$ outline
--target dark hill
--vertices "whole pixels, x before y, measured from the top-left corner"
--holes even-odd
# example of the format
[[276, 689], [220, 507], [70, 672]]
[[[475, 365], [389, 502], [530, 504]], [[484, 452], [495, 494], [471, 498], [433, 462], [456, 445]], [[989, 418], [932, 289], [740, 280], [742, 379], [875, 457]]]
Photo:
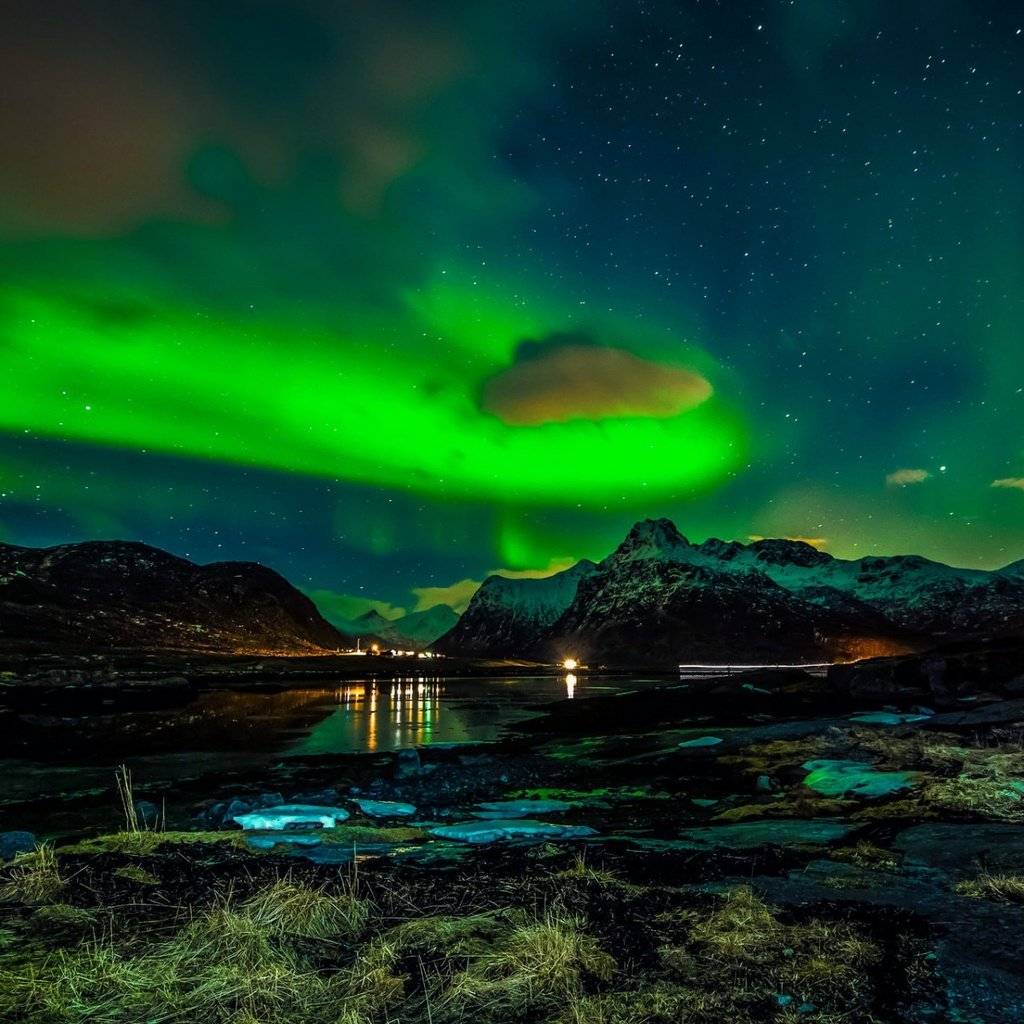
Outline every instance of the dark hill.
[[148, 545], [119, 541], [96, 541], [37, 549], [0, 544], [0, 647], [7, 649], [98, 649], [181, 650], [232, 653], [307, 653], [346, 645], [346, 638], [322, 618], [312, 602], [276, 572], [253, 562], [223, 562], [201, 566]]

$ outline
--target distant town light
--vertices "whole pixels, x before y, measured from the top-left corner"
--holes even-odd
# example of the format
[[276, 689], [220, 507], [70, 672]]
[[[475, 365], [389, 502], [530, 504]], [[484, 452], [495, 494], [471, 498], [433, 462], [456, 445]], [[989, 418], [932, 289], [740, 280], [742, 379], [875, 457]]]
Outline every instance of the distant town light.
[[569, 657], [563, 661], [563, 667], [570, 672], [578, 668], [579, 663], [577, 659]]

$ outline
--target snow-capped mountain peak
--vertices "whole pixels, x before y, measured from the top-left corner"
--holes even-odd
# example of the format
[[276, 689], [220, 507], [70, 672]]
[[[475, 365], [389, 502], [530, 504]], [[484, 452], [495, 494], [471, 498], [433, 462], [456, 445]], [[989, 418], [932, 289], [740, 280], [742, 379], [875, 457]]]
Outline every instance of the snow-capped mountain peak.
[[633, 526], [621, 544], [602, 564], [614, 562], [618, 563], [646, 559], [657, 558], [665, 560], [678, 560], [689, 556], [693, 548], [670, 520], [663, 518], [655, 520], [647, 519], [639, 522]]

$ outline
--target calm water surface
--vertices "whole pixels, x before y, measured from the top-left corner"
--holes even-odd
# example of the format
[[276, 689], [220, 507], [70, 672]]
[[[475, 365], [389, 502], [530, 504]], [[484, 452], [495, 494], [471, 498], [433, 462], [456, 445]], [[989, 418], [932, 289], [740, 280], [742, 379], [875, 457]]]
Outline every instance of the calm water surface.
[[493, 741], [503, 736], [511, 723], [531, 717], [544, 704], [662, 683], [610, 676], [551, 677], [450, 679], [421, 676], [371, 681], [345, 681], [333, 686], [288, 690], [277, 694], [208, 691], [183, 707], [59, 714], [4, 715], [0, 720], [0, 828], [39, 827], [41, 821], [69, 827], [78, 806], [109, 803], [114, 767], [129, 764], [145, 796], [199, 789], [213, 797], [234, 781], [296, 758], [330, 754], [387, 753], [404, 747]]

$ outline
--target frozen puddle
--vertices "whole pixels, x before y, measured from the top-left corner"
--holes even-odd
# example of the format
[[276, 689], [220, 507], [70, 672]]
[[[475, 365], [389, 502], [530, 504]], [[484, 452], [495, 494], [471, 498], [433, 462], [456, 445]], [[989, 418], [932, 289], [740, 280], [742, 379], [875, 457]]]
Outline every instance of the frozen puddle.
[[431, 835], [441, 838], [476, 844], [483, 844], [506, 840], [525, 839], [573, 839], [598, 835], [597, 830], [585, 826], [563, 825], [522, 818], [513, 820], [502, 819], [466, 822], [454, 825], [437, 827], [430, 830]]

